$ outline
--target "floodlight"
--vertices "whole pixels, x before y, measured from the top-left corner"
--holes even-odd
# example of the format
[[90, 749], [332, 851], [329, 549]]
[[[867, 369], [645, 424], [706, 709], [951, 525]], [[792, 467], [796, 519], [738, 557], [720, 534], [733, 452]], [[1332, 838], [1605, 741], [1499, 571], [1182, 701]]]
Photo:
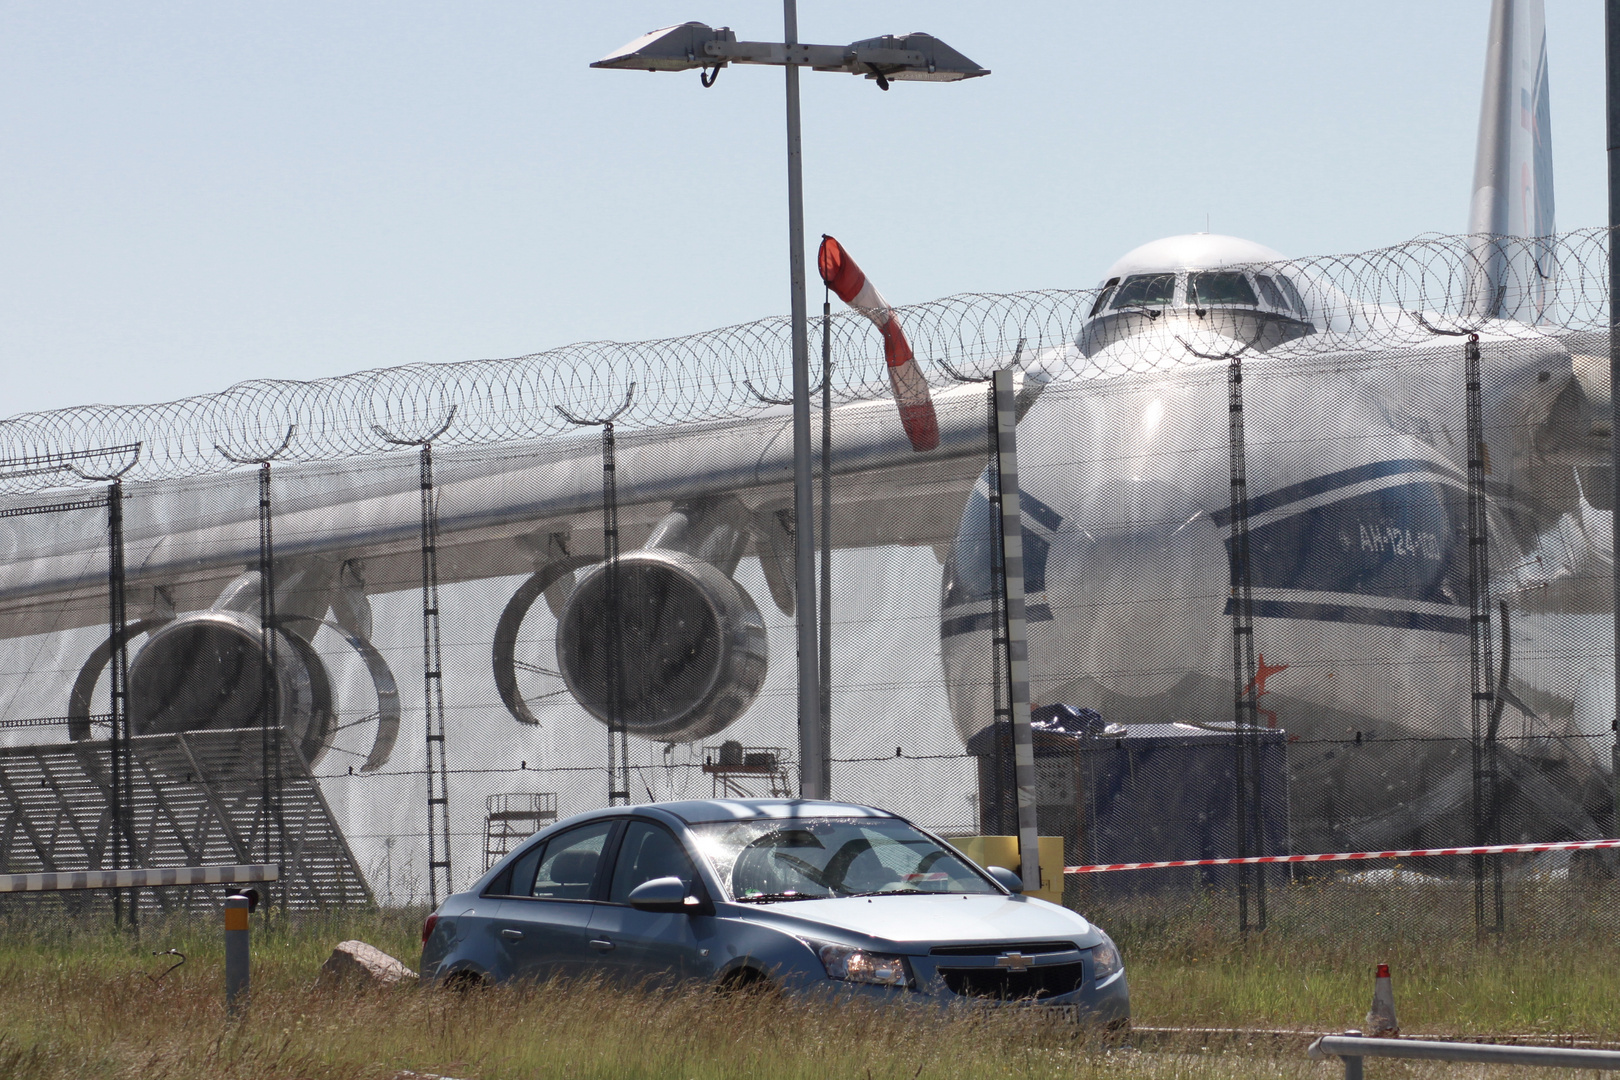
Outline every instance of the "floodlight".
[[[889, 80], [949, 82], [988, 75], [991, 71], [980, 66], [942, 41], [928, 34], [919, 32], [902, 36], [888, 35], [855, 42], [849, 48], [858, 61], [872, 54], [873, 59], [865, 63], [874, 70], [865, 73], [868, 78], [878, 79], [880, 74]], [[907, 53], [920, 55], [920, 60], [901, 64], [885, 64], [874, 55], [881, 53]]]
[[736, 42], [735, 34], [727, 27], [716, 29], [699, 22], [688, 22], [648, 32], [589, 66], [595, 68], [658, 71], [679, 71], [715, 65], [705, 50], [705, 46], [712, 42]]

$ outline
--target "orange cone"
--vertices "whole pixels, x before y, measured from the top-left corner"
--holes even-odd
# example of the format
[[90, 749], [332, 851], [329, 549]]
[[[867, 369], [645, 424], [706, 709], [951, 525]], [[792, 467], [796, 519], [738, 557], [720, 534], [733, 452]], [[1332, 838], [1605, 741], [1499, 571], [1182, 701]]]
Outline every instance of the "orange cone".
[[1376, 972], [1374, 992], [1371, 1007], [1365, 1021], [1366, 1034], [1371, 1038], [1399, 1036], [1390, 972], [1388, 964], [1379, 964]]

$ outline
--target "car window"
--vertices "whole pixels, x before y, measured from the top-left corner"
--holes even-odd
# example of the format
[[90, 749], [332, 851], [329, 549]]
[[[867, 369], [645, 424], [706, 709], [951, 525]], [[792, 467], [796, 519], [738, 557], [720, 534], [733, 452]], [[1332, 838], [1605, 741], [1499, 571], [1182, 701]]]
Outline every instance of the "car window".
[[627, 826], [615, 865], [609, 899], [615, 903], [628, 903], [630, 891], [647, 881], [665, 877], [678, 877], [691, 893], [696, 877], [693, 864], [679, 841], [666, 829], [653, 823], [637, 820]]
[[[546, 845], [530, 890], [527, 895], [542, 899], [589, 900], [601, 864], [604, 846], [615, 824], [611, 819], [588, 824], [551, 838]], [[514, 895], [525, 895], [514, 879]]]
[[492, 882], [490, 888], [486, 891], [486, 895], [508, 895], [527, 896], [531, 894], [538, 864], [547, 845], [543, 842], [532, 845], [520, 854], [516, 860]]

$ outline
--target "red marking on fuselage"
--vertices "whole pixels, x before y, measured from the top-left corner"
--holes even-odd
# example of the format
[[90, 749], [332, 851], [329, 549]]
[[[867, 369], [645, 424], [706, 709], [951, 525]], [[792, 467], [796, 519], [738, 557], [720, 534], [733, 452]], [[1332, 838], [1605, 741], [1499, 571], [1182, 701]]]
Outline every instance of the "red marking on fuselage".
[[1267, 666], [1263, 654], [1258, 654], [1257, 658], [1258, 662], [1256, 675], [1244, 689], [1244, 694], [1253, 691], [1255, 698], [1267, 694], [1266, 682], [1269, 677], [1286, 669], [1289, 665], [1287, 663], [1274, 666]]

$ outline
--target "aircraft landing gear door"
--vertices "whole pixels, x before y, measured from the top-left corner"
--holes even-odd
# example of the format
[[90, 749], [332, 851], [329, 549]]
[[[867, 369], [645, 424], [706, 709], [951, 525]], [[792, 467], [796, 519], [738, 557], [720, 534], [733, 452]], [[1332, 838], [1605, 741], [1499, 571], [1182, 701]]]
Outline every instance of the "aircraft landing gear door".
[[607, 869], [603, 855], [618, 821], [600, 821], [549, 838], [539, 859], [534, 878], [527, 883], [514, 880], [510, 894], [501, 901], [497, 930], [516, 977], [535, 981], [584, 975], [592, 955], [587, 943], [587, 931]]
[[700, 953], [711, 918], [682, 912], [650, 912], [637, 910], [629, 905], [629, 893], [644, 882], [665, 877], [679, 877], [691, 893], [703, 889], [689, 856], [677, 838], [663, 826], [635, 818], [628, 823], [616, 858], [606, 903], [594, 906], [588, 941], [598, 971], [617, 980], [638, 984], [644, 981], [673, 982], [709, 974], [714, 965]]

